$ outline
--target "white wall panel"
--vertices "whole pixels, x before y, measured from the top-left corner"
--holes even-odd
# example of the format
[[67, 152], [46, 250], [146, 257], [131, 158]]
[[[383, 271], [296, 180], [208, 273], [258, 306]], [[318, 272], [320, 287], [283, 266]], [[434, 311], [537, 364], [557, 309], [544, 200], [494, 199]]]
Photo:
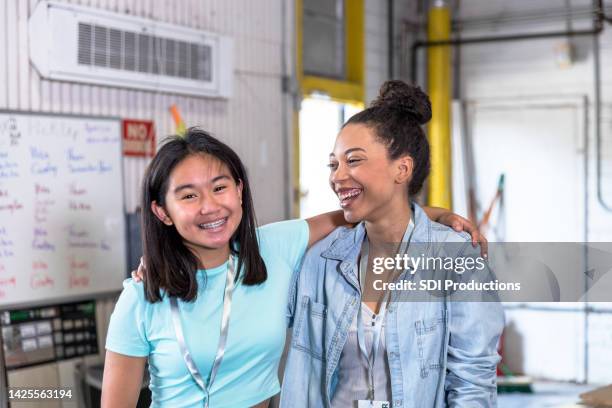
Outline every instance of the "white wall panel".
[[7, 32], [8, 28], [6, 24], [7, 16], [8, 3], [4, 2], [0, 2], [0, 24], [3, 24], [0, 27], [0, 106], [8, 106], [8, 67]]
[[6, 29], [7, 36], [6, 41], [6, 46], [4, 50], [7, 67], [7, 79], [8, 95], [7, 108], [12, 109], [18, 109], [19, 105], [19, 94], [18, 81], [19, 75], [18, 71], [19, 67], [18, 62], [18, 54], [17, 5], [17, 1], [9, 1], [6, 6], [6, 12], [5, 21], [1, 23]]
[[612, 350], [612, 314], [590, 314], [588, 328], [588, 354], [589, 382], [605, 384], [610, 382], [612, 362], [612, 353], [609, 351]]
[[17, 70], [19, 98], [18, 108], [21, 110], [30, 110], [29, 89], [30, 85], [29, 76], [29, 71], [28, 48], [29, 44], [28, 39], [28, 23], [29, 1], [20, 1], [17, 5], [17, 34], [18, 38], [17, 45], [18, 54], [17, 65]]
[[[504, 361], [513, 373], [526, 373], [537, 378], [578, 381], [583, 381], [584, 355], [583, 351], [585, 338], [584, 333], [584, 315], [579, 312], [554, 312], [523, 310], [507, 310], [506, 315], [506, 330], [504, 334]], [[551, 331], [550, 326], [556, 328]]]

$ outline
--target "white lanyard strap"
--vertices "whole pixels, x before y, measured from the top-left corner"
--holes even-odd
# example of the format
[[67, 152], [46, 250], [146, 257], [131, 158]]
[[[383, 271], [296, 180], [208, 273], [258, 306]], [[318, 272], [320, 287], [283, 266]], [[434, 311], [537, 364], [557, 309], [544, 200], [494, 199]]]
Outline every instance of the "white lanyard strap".
[[[365, 344], [365, 337], [362, 316], [362, 304], [359, 305], [357, 316], [357, 339], [360, 350], [368, 365], [368, 379], [369, 383], [368, 392], [368, 397], [372, 402], [375, 398], [374, 391], [374, 366], [378, 353], [383, 324], [386, 314], [386, 310], [390, 292], [386, 291], [381, 301], [379, 312], [373, 323], [373, 334], [371, 352], [367, 352]], [[360, 253], [359, 268], [359, 278], [361, 290], [361, 301], [363, 301], [363, 292], [365, 285], [368, 264], [369, 250], [369, 241], [366, 234], [363, 241]], [[403, 255], [407, 252], [414, 230], [414, 224], [412, 218], [406, 229], [398, 252]]]
[[178, 344], [182, 355], [188, 369], [195, 382], [205, 392], [205, 402], [204, 406], [208, 408], [210, 397], [210, 389], [213, 383], [224, 356], [228, 333], [229, 319], [231, 311], [232, 297], [235, 286], [235, 271], [233, 258], [230, 254], [226, 279], [220, 335], [217, 350], [214, 361], [209, 374], [208, 384], [205, 383], [199, 371], [187, 346], [180, 317], [180, 312], [178, 306], [178, 300], [174, 297], [170, 298], [171, 311], [173, 324]]

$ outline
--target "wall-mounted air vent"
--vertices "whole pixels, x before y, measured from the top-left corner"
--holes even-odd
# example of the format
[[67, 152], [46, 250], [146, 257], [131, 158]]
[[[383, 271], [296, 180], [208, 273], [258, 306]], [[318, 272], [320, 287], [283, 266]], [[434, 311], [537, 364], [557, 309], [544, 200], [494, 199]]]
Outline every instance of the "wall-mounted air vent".
[[232, 43], [230, 39], [219, 35], [106, 11], [56, 2], [40, 2], [30, 19], [31, 53], [32, 62], [43, 77], [54, 79], [195, 95], [229, 97], [231, 90], [232, 63], [231, 59]]
[[204, 81], [211, 81], [212, 77], [211, 67], [212, 46], [193, 43], [128, 31], [123, 31], [107, 27], [85, 23], [78, 23], [78, 64], [92, 66], [160, 75]]

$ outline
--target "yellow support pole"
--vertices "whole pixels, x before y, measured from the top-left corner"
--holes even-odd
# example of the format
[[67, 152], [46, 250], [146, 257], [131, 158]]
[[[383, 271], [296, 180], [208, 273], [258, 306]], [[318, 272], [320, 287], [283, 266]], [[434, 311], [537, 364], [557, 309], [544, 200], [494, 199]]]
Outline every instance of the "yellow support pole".
[[346, 69], [346, 80], [353, 88], [355, 92], [350, 97], [353, 103], [365, 103], [365, 4], [365, 0], [346, 0], [344, 9], [345, 15], [345, 39], [346, 53], [345, 57]]
[[[428, 91], [432, 106], [432, 119], [429, 125], [428, 132], [431, 150], [431, 174], [429, 180], [428, 205], [451, 209], [452, 205], [451, 191], [452, 187], [451, 158], [451, 51], [449, 46], [433, 46], [428, 48]], [[450, 9], [446, 3], [438, 0], [434, 1], [434, 5], [429, 12], [428, 25], [428, 41], [450, 40], [451, 24]]]
[[[292, 218], [300, 218], [300, 197], [301, 193], [300, 186], [300, 155], [299, 106], [294, 106], [292, 117], [293, 130], [292, 151], [292, 197], [291, 214]], [[303, 95], [303, 84], [304, 80], [303, 65], [303, 0], [297, 0], [294, 2], [295, 8], [295, 73], [301, 96]]]

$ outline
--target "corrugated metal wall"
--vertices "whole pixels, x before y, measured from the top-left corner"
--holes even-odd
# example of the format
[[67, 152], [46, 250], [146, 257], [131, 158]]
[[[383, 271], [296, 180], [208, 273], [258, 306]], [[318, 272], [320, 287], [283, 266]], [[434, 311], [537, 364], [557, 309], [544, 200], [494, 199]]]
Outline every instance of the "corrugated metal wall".
[[[162, 0], [79, 0], [66, 2], [123, 13], [228, 35], [234, 39], [234, 59], [233, 96], [228, 100], [193, 97], [90, 85], [63, 83], [41, 79], [29, 61], [28, 18], [39, 0], [3, 0], [0, 4], [0, 109], [153, 119], [156, 124], [158, 138], [173, 133], [173, 124], [167, 108], [173, 103], [178, 105], [187, 124], [201, 126], [227, 142], [239, 152], [250, 172], [259, 220], [263, 223], [281, 219], [285, 216], [283, 162], [286, 158], [282, 148], [281, 37], [281, 0], [264, 0], [255, 2], [247, 0], [183, 0], [174, 2]], [[138, 200], [138, 187], [147, 161], [141, 159], [125, 159], [126, 209], [133, 212]]]

